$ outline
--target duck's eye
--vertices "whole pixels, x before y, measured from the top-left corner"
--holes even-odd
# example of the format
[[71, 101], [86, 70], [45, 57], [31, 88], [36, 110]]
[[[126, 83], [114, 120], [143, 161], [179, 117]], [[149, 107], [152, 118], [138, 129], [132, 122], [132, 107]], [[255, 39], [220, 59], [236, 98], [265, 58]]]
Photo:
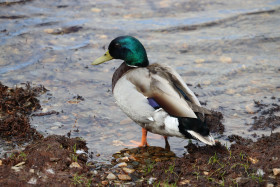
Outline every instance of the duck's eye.
[[120, 44], [118, 43], [116, 43], [115, 46], [116, 48], [120, 48]]

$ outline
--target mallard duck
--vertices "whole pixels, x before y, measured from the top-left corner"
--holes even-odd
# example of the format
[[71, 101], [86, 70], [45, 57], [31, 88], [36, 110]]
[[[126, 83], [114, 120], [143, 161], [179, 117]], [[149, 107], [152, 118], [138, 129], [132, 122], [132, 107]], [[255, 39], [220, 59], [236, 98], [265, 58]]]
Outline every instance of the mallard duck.
[[171, 149], [166, 137], [174, 136], [186, 139], [196, 139], [206, 144], [211, 145], [215, 144], [214, 138], [210, 135], [208, 126], [204, 121], [204, 114], [209, 113], [207, 109], [203, 108], [195, 95], [187, 86], [179, 74], [169, 66], [157, 63], [149, 65], [149, 61], [144, 47], [137, 38], [129, 36], [120, 36], [111, 41], [109, 45], [108, 50], [105, 54], [94, 61], [91, 65], [97, 65], [113, 59], [120, 59], [125, 61], [115, 70], [112, 79], [112, 91], [117, 104], [127, 116], [131, 118], [135, 122], [142, 127], [142, 139], [139, 146], [148, 146], [147, 139], [147, 131], [162, 135], [165, 140], [165, 149]]

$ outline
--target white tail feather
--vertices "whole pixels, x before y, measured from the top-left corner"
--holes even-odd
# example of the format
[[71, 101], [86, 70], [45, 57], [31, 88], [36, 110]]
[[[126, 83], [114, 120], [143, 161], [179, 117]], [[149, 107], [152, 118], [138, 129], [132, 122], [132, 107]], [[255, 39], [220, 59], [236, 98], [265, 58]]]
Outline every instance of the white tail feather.
[[213, 137], [210, 135], [206, 137], [201, 135], [200, 134], [195, 132], [191, 130], [186, 131], [189, 133], [194, 137], [204, 143], [210, 145], [215, 145], [215, 141]]

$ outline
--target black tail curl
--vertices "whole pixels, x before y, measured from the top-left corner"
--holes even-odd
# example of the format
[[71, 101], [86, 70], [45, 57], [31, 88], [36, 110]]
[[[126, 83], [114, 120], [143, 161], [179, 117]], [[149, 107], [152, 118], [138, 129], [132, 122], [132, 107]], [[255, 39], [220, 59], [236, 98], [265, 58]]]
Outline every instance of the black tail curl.
[[192, 135], [188, 133], [188, 130], [191, 130], [197, 133], [198, 133], [203, 136], [208, 136], [209, 134], [209, 129], [206, 123], [201, 121], [201, 120], [196, 118], [178, 117], [179, 125], [179, 130], [186, 138], [191, 139], [195, 139]]

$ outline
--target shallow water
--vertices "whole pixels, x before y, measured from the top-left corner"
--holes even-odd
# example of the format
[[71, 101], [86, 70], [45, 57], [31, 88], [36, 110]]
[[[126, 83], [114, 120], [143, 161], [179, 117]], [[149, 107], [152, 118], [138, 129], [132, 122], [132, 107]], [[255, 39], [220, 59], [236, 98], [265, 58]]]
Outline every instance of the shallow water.
[[[224, 136], [215, 135], [224, 142], [227, 135], [236, 134], [247, 137], [255, 132], [248, 132], [249, 126], [245, 125], [251, 122], [254, 115], [249, 113], [255, 110], [253, 100], [262, 100], [268, 103], [274, 102], [270, 96], [280, 97], [280, 83], [279, 79], [280, 67], [280, 0], [236, 1], [232, 2], [213, 0], [196, 1], [192, 0], [186, 1], [165, 0], [156, 2], [152, 1], [88, 1], [68, 0], [54, 1], [30, 0], [21, 3], [17, 1], [0, 1], [0, 81], [8, 86], [19, 85], [23, 82], [29, 81], [36, 85], [41, 84], [51, 91], [41, 97], [43, 112], [54, 110], [59, 111], [60, 115], [55, 115], [40, 117], [33, 117], [32, 124], [45, 135], [52, 134], [66, 135], [71, 129], [71, 135], [83, 137], [87, 142], [91, 152], [102, 154], [98, 159], [109, 160], [111, 154], [129, 145], [131, 140], [141, 140], [141, 128], [128, 119], [116, 105], [111, 92], [111, 77], [115, 69], [120, 65], [122, 61], [116, 60], [94, 67], [90, 65], [93, 60], [102, 55], [112, 39], [121, 35], [132, 35], [138, 38], [145, 46], [151, 63], [159, 62], [171, 65], [181, 74], [186, 82], [193, 85], [189, 87], [198, 94], [200, 100], [207, 103], [207, 107], [222, 112], [225, 119], [224, 123], [226, 128]], [[185, 152], [184, 147], [188, 141], [176, 138], [170, 138], [171, 149], [179, 156]], [[149, 134], [149, 144], [157, 146], [164, 146], [164, 141], [159, 135]], [[81, 95], [85, 100], [77, 103], [73, 97]], [[4, 151], [12, 148], [0, 142]], [[270, 131], [258, 131], [257, 134], [270, 134]], [[201, 88], [197, 87], [200, 83]]]

